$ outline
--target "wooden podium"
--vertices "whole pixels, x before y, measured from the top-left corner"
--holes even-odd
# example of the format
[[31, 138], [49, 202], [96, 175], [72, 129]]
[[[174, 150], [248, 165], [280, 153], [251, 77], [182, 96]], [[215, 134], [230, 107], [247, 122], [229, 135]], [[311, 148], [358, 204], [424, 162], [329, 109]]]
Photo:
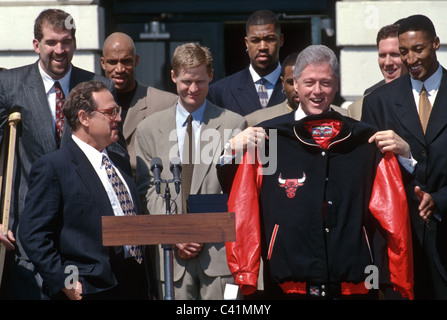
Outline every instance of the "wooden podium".
[[208, 213], [169, 214], [157, 215], [117, 216], [102, 216], [103, 246], [139, 245], [149, 245], [162, 244], [165, 251], [165, 296], [166, 300], [174, 299], [172, 287], [172, 253], [173, 245], [177, 243], [205, 243], [228, 242], [236, 241], [235, 220], [234, 212], [214, 212]]

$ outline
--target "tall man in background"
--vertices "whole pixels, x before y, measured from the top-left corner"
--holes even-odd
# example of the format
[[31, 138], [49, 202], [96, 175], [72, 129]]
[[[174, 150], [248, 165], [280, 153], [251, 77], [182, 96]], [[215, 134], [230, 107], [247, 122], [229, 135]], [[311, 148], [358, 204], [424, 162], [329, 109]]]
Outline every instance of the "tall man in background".
[[259, 109], [273, 106], [282, 102], [287, 98], [282, 91], [282, 85], [280, 79], [281, 67], [279, 61], [279, 51], [283, 44], [284, 40], [284, 36], [281, 32], [280, 23], [276, 14], [267, 10], [259, 10], [250, 15], [246, 23], [246, 35], [245, 39], [246, 49], [250, 59], [250, 65], [246, 68], [232, 75], [226, 77], [210, 85], [208, 99], [215, 104], [221, 107], [231, 110], [244, 116]]

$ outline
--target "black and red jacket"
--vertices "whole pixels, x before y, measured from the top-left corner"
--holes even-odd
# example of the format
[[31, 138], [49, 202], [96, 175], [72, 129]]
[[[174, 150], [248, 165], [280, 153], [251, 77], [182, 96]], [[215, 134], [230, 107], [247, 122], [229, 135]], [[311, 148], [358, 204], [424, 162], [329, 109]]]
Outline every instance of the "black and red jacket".
[[[255, 291], [261, 251], [269, 265], [271, 278], [286, 292], [297, 292], [301, 290], [300, 284], [339, 284], [346, 295], [351, 293], [349, 284], [363, 284], [366, 277], [365, 267], [376, 264], [380, 271], [385, 260], [391, 281], [404, 297], [412, 298], [413, 279], [411, 238], [407, 204], [399, 164], [392, 153], [381, 154], [375, 145], [367, 142], [375, 130], [371, 127], [333, 112], [329, 112], [321, 115], [311, 116], [296, 122], [292, 114], [264, 123], [270, 137], [266, 147], [270, 161], [266, 165], [247, 151], [244, 158], [245, 163], [239, 165], [232, 186], [229, 199], [229, 211], [235, 212], [237, 241], [226, 244], [228, 264], [244, 294]], [[378, 228], [387, 231], [388, 249], [375, 248], [371, 240]]]

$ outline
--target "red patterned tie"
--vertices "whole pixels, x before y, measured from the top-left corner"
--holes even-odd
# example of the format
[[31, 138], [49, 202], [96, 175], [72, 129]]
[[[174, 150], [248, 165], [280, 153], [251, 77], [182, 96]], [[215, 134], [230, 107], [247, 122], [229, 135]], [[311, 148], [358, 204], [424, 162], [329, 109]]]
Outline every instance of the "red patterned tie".
[[56, 138], [57, 148], [61, 147], [60, 146], [60, 143], [62, 138], [64, 121], [64, 116], [62, 110], [65, 100], [65, 96], [63, 91], [58, 81], [57, 80], [54, 84], [56, 91], [56, 116], [55, 120], [56, 132]]

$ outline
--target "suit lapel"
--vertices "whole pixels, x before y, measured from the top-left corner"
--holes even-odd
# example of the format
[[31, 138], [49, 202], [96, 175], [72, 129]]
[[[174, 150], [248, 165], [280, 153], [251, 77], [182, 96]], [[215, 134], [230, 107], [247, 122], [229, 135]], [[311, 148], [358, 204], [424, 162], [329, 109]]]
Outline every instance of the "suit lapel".
[[395, 100], [395, 107], [394, 111], [397, 119], [402, 123], [403, 127], [421, 143], [425, 145], [425, 139], [414, 99], [410, 79], [408, 73], [402, 81], [397, 91], [405, 94], [397, 94]]
[[147, 93], [147, 89], [141, 85], [137, 84], [137, 88], [134, 96], [130, 104], [131, 108], [129, 108], [126, 116], [126, 120], [123, 125], [123, 137], [127, 140], [136, 129], [139, 122], [144, 119], [144, 113], [142, 112], [148, 108], [145, 97]]
[[181, 157], [179, 153], [177, 134], [173, 134], [176, 129], [176, 105], [166, 110], [160, 112], [166, 112], [166, 117], [162, 117], [163, 120], [158, 122], [158, 135], [155, 139], [155, 143], [157, 144], [157, 148], [155, 156], [159, 156], [162, 160], [164, 167], [165, 167], [164, 172], [169, 172], [169, 167], [171, 159], [175, 157]]
[[81, 150], [72, 139], [69, 139], [65, 147], [68, 148], [72, 161], [80, 178], [88, 192], [92, 195], [92, 197], [96, 203], [101, 216], [108, 215], [113, 215], [113, 210], [110, 203], [108, 196], [96, 172], [88, 159]]
[[23, 84], [23, 92], [29, 102], [31, 117], [34, 123], [38, 123], [40, 125], [35, 128], [37, 133], [43, 141], [47, 142], [41, 144], [47, 153], [48, 152], [56, 150], [55, 132], [53, 126], [53, 120], [48, 103], [43, 82], [38, 69], [39, 60], [31, 68], [28, 76]]
[[283, 89], [282, 83], [280, 78], [278, 78], [277, 82], [274, 87], [274, 89], [268, 103], [267, 107], [269, 107], [277, 104], [285, 99], [286, 99], [286, 97], [282, 91]]
[[238, 103], [241, 109], [246, 114], [250, 113], [258, 109], [261, 109], [262, 107], [260, 103], [259, 98], [250, 73], [247, 67], [242, 74], [243, 76], [241, 77], [236, 90], [232, 93], [234, 98]]
[[447, 106], [446, 108], [447, 100], [447, 96], [443, 93], [447, 91], [447, 71], [443, 68], [443, 73], [439, 89], [430, 116], [427, 128], [426, 136], [425, 136], [427, 144], [430, 144], [446, 126], [447, 124], [445, 120], [447, 117]]

